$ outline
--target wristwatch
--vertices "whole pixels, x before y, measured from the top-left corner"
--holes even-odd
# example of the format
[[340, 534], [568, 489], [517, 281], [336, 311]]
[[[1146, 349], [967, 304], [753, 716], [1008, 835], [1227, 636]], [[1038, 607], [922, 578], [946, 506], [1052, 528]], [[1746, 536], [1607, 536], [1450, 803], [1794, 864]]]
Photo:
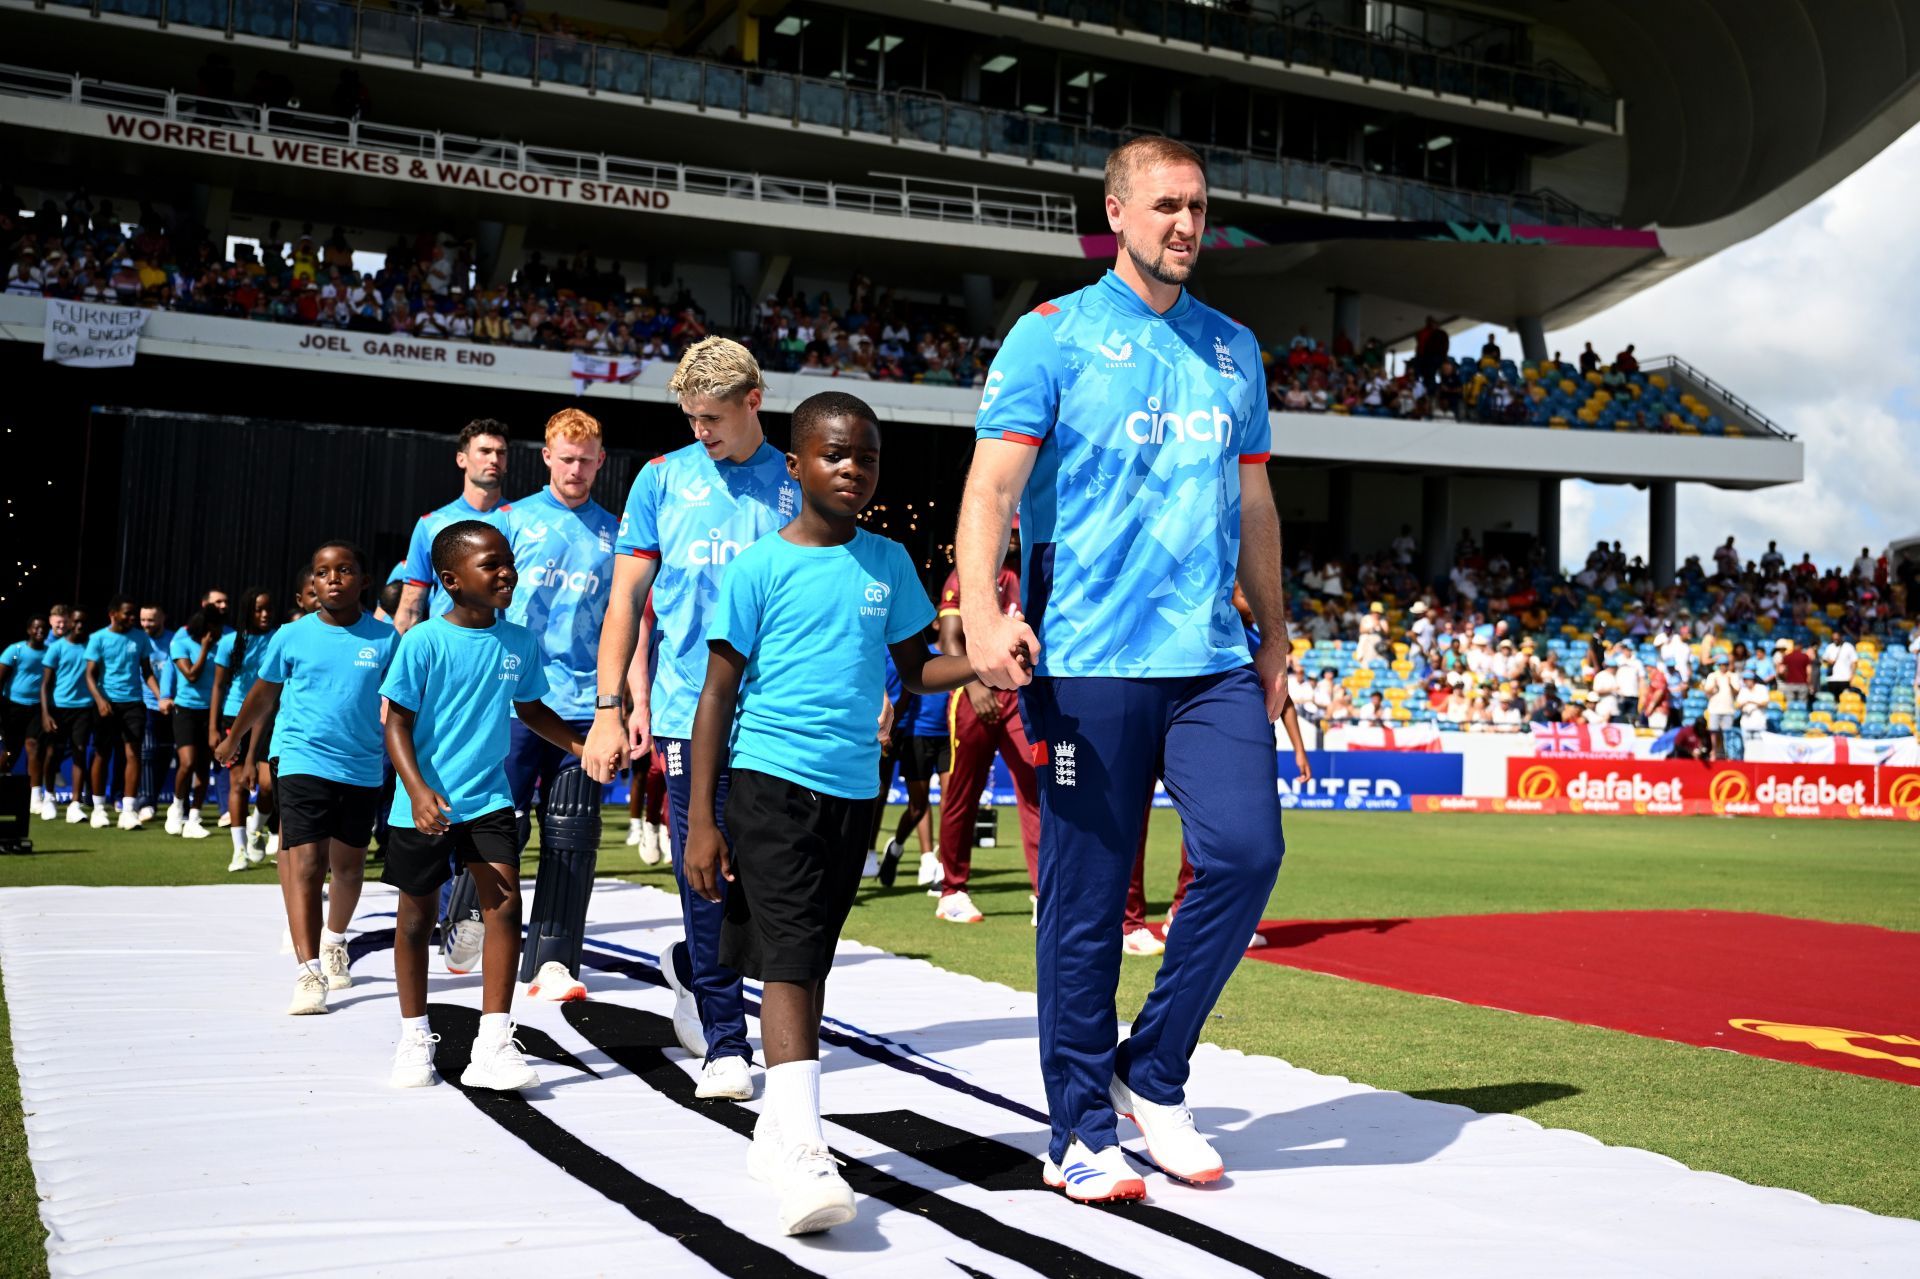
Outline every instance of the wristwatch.
[[618, 695], [598, 695], [594, 704], [596, 711], [602, 709], [624, 709], [624, 699]]

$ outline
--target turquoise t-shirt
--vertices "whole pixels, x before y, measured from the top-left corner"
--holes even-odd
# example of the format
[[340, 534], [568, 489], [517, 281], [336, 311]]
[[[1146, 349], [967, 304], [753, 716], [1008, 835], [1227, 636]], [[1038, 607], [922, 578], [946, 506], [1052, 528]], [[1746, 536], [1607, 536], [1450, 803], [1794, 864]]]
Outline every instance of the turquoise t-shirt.
[[249, 634], [236, 671], [234, 653], [238, 645], [239, 631], [228, 630], [215, 645], [214, 665], [228, 668], [228, 682], [221, 710], [222, 716], [238, 716], [247, 693], [258, 679], [274, 633]]
[[199, 658], [200, 643], [183, 628], [174, 633], [168, 658], [175, 664], [174, 695], [176, 707], [193, 710], [210, 709], [215, 665], [211, 649], [197, 679], [189, 681], [177, 663], [184, 660], [190, 666]]
[[279, 776], [306, 775], [353, 786], [374, 787], [381, 785], [384, 743], [380, 712], [380, 683], [391, 664], [398, 637], [394, 626], [365, 612], [350, 626], [328, 625], [317, 612], [279, 628], [270, 637], [252, 636], [263, 651], [257, 678], [283, 686], [274, 729], [273, 751]]
[[99, 662], [102, 668], [95, 680], [110, 703], [121, 704], [140, 700], [144, 684], [142, 663], [148, 652], [149, 642], [144, 632], [134, 627], [121, 634], [109, 628], [93, 632], [86, 645], [86, 655], [89, 662]]
[[71, 709], [93, 706], [93, 701], [84, 679], [87, 656], [87, 645], [63, 638], [49, 642], [44, 659], [44, 669], [52, 671], [54, 678], [52, 697], [54, 708]]
[[38, 705], [46, 647], [35, 648], [27, 640], [21, 640], [7, 647], [0, 655], [0, 665], [8, 668], [11, 674], [7, 690], [8, 701], [21, 705]]
[[850, 543], [831, 547], [800, 547], [776, 533], [762, 538], [739, 553], [724, 577], [708, 640], [725, 642], [747, 658], [732, 741], [731, 766], [778, 775], [807, 788], [849, 799], [873, 798], [878, 792], [878, 719], [883, 705], [887, 646], [914, 636], [934, 622], [935, 610], [904, 546], [861, 528]]
[[[548, 692], [538, 640], [529, 629], [503, 619], [486, 628], [461, 627], [438, 615], [407, 630], [379, 692], [395, 705], [415, 712], [413, 743], [422, 778], [450, 807], [449, 822], [464, 822], [513, 805], [505, 768], [513, 704], [540, 702]], [[392, 824], [412, 829], [415, 819], [405, 785], [396, 786], [390, 818]]]

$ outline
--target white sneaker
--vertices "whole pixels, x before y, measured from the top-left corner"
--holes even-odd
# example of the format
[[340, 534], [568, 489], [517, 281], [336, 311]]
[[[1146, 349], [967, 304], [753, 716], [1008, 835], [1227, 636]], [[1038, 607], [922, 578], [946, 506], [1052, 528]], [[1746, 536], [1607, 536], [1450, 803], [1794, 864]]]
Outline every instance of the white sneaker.
[[327, 1012], [327, 982], [322, 974], [314, 972], [311, 968], [303, 967], [296, 980], [294, 996], [287, 1010], [289, 1015], [323, 1014]]
[[38, 811], [38, 816], [40, 820], [47, 822], [56, 821], [58, 814], [57, 802], [50, 794], [43, 801]]
[[350, 959], [347, 947], [341, 943], [322, 943], [319, 958], [330, 990], [343, 990], [351, 987]]
[[643, 823], [636, 821], [630, 821], [629, 829], [624, 842], [627, 847], [638, 847], [641, 843], [641, 828]]
[[415, 1088], [436, 1085], [439, 1081], [433, 1062], [434, 1048], [440, 1041], [441, 1036], [413, 1029], [402, 1038], [395, 1052], [390, 1075], [390, 1085], [397, 1088]]
[[934, 913], [936, 919], [952, 923], [968, 924], [982, 922], [984, 917], [972, 902], [969, 894], [963, 890], [946, 894], [941, 897]]
[[1123, 950], [1126, 955], [1135, 956], [1150, 956], [1162, 954], [1165, 949], [1164, 943], [1153, 935], [1151, 931], [1143, 927], [1135, 929], [1125, 934], [1123, 941]]
[[66, 819], [69, 824], [81, 824], [87, 820], [87, 811], [84, 806], [77, 801], [69, 803], [66, 813]]
[[675, 997], [673, 1020], [677, 1040], [684, 1050], [694, 1057], [704, 1059], [707, 1051], [706, 1039], [695, 996], [691, 990], [681, 985], [675, 971], [674, 958], [676, 951], [684, 948], [684, 942], [673, 942], [662, 955], [660, 965], [665, 981]]
[[665, 826], [643, 822], [638, 846], [640, 859], [645, 864], [650, 866], [660, 864], [669, 850], [669, 836]]
[[155, 807], [151, 805], [143, 805], [137, 810], [138, 821], [142, 824], [149, 822], [155, 817], [156, 813]]
[[263, 828], [249, 831], [245, 843], [249, 865], [257, 866], [264, 862], [266, 854], [267, 835]]
[[838, 1170], [838, 1162], [824, 1146], [779, 1143], [777, 1129], [763, 1134], [760, 1127], [766, 1127], [765, 1120], [756, 1130], [754, 1145], [749, 1155], [749, 1173], [756, 1179], [773, 1186], [779, 1196], [777, 1216], [781, 1232], [787, 1236], [814, 1233], [851, 1222], [856, 1214], [854, 1194]]
[[863, 879], [877, 877], [881, 870], [881, 861], [878, 855], [871, 851], [865, 853], [861, 875]]
[[1169, 1176], [1193, 1184], [1205, 1184], [1218, 1180], [1223, 1172], [1222, 1161], [1205, 1137], [1194, 1126], [1191, 1112], [1183, 1105], [1162, 1105], [1140, 1098], [1116, 1075], [1109, 1083], [1109, 1097], [1117, 1114], [1132, 1119], [1146, 1139], [1149, 1155]]
[[231, 814], [223, 809], [219, 814], [217, 822], [218, 827], [222, 829], [230, 828], [233, 820]]
[[264, 857], [276, 859], [280, 846], [280, 838], [278, 833], [270, 833], [265, 842]]
[[748, 1061], [740, 1056], [727, 1056], [705, 1063], [700, 1081], [696, 1088], [696, 1097], [703, 1099], [751, 1100], [754, 1089]]
[[446, 972], [457, 975], [464, 975], [479, 969], [482, 960], [485, 934], [484, 924], [478, 920], [470, 918], [456, 921], [452, 926], [452, 939], [443, 952]]
[[92, 810], [89, 822], [92, 829], [107, 829], [114, 823], [108, 811], [104, 806], [96, 805]]
[[168, 808], [163, 830], [166, 834], [172, 836], [177, 836], [182, 833], [185, 817], [185, 812], [182, 804], [176, 802]]
[[1031, 913], [1030, 926], [1037, 928], [1038, 917], [1039, 911], [1037, 894], [1030, 894]]
[[552, 1002], [570, 1002], [584, 1000], [588, 997], [587, 989], [582, 982], [573, 976], [564, 965], [557, 961], [548, 961], [541, 966], [526, 991], [529, 997]]
[[1043, 1164], [1043, 1181], [1048, 1187], [1064, 1191], [1068, 1198], [1079, 1202], [1094, 1203], [1144, 1199], [1146, 1195], [1144, 1180], [1135, 1173], [1127, 1163], [1121, 1147], [1116, 1144], [1096, 1153], [1091, 1151], [1077, 1138], [1069, 1144], [1062, 1165], [1056, 1165], [1050, 1158]]
[[240, 872], [248, 869], [248, 860], [246, 850], [242, 847], [237, 847], [232, 850], [232, 854], [227, 869], [229, 873]]
[[917, 873], [917, 881], [919, 885], [924, 886], [937, 884], [941, 880], [942, 870], [938, 855], [932, 852], [922, 853]]
[[134, 809], [122, 809], [117, 822], [118, 829], [122, 831], [136, 831], [141, 829], [142, 821]]
[[511, 1025], [506, 1036], [497, 1040], [475, 1039], [470, 1063], [461, 1075], [462, 1086], [506, 1091], [536, 1087], [540, 1081], [537, 1073], [525, 1060], [522, 1047], [512, 1037]]
[[203, 824], [199, 810], [195, 809], [189, 813], [180, 833], [183, 838], [196, 840], [209, 838], [212, 832], [207, 829]]

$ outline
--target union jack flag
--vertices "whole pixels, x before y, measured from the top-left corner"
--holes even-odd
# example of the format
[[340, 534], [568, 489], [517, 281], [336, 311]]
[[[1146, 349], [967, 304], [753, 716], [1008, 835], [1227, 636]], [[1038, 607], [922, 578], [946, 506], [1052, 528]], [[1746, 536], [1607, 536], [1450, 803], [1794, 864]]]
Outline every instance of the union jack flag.
[[1536, 723], [1531, 726], [1536, 755], [1553, 754], [1572, 754], [1585, 753], [1588, 748], [1586, 726], [1582, 724], [1558, 723], [1542, 724]]

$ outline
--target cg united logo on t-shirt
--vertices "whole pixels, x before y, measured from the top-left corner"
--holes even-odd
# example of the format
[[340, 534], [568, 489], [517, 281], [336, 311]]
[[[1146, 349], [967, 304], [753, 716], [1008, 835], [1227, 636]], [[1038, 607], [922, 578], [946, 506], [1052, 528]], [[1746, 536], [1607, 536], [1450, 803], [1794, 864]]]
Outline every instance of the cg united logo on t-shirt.
[[890, 594], [890, 587], [876, 580], [867, 582], [863, 593], [865, 602], [860, 611], [861, 616], [885, 618], [889, 612], [888, 598]]
[[520, 678], [519, 668], [522, 660], [516, 655], [507, 653], [502, 660], [502, 672], [499, 678], [504, 681], [517, 682]]
[[365, 646], [358, 651], [354, 665], [360, 668], [376, 668], [378, 664], [377, 659], [377, 650], [371, 646]]

